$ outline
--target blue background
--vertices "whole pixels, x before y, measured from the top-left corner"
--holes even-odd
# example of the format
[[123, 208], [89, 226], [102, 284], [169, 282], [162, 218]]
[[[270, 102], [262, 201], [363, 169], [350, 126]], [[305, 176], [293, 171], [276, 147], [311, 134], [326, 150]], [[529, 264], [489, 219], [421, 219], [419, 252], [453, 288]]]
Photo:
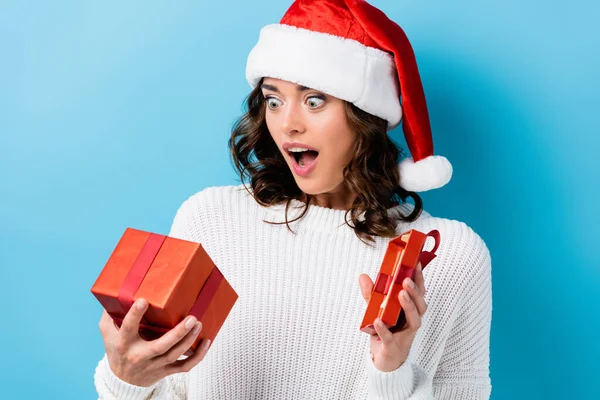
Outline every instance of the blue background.
[[[237, 184], [226, 144], [233, 121], [242, 111], [242, 101], [249, 91], [244, 75], [246, 58], [262, 25], [279, 21], [290, 2], [272, 1], [143, 1], [60, 1], [50, 2], [0, 1], [0, 303], [2, 307], [0, 380], [3, 398], [94, 399], [93, 371], [104, 350], [97, 325], [102, 309], [89, 290], [126, 226], [166, 233], [181, 202], [206, 186]], [[428, 100], [437, 153], [449, 157], [456, 175], [447, 187], [423, 195], [428, 212], [467, 222], [484, 238], [493, 256], [493, 313], [491, 355], [492, 399], [598, 399], [600, 264], [597, 244], [599, 171], [598, 102], [600, 58], [599, 2], [585, 1], [502, 1], [372, 1], [405, 29], [415, 49]]]

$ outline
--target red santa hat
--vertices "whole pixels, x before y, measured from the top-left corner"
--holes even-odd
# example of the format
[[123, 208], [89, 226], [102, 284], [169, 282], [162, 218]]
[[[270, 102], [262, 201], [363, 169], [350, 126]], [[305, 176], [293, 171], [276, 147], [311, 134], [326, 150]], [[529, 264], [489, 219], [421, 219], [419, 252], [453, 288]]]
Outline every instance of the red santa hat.
[[271, 77], [292, 82], [315, 89], [352, 103], [364, 111], [387, 120], [389, 131], [402, 123], [403, 131], [412, 157], [407, 158], [399, 164], [400, 186], [409, 191], [420, 192], [441, 187], [448, 183], [452, 174], [452, 166], [445, 157], [433, 155], [432, 134], [424, 92], [412, 46], [401, 27], [387, 17], [382, 11], [362, 0], [295, 0], [278, 24], [267, 25], [261, 29], [258, 41], [247, 58], [246, 78], [253, 89], [263, 77]]

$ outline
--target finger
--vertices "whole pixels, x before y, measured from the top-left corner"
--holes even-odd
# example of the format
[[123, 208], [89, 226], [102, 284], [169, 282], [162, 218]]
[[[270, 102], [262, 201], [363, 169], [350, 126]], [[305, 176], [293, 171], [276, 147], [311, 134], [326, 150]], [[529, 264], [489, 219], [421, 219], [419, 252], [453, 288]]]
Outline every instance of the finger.
[[118, 329], [115, 325], [113, 320], [106, 310], [103, 311], [101, 318], [99, 322], [99, 328], [103, 338], [108, 339], [118, 334]]
[[[406, 325], [407, 329], [414, 330], [416, 331], [421, 325], [421, 317], [414, 303], [410, 298], [410, 296], [406, 290], [402, 290], [399, 295], [401, 303], [402, 309], [404, 310], [407, 323]], [[407, 295], [409, 299], [404, 296]]]
[[415, 280], [414, 278], [415, 283], [420, 290], [423, 295], [426, 293], [421, 263], [419, 262], [418, 261], [417, 267], [415, 271]]
[[161, 364], [169, 364], [175, 362], [180, 357], [191, 347], [201, 331], [202, 325], [200, 322], [196, 322], [193, 329], [186, 334], [183, 338], [173, 345], [165, 352], [159, 357]]
[[361, 293], [365, 301], [367, 302], [370, 300], [371, 294], [373, 287], [373, 283], [370, 277], [366, 274], [361, 274], [359, 277], [359, 283], [361, 291]]
[[172, 363], [167, 366], [167, 371], [170, 373], [188, 372], [195, 366], [204, 359], [210, 347], [211, 340], [204, 340], [201, 344], [192, 355], [187, 358], [182, 360], [178, 360]]
[[120, 331], [124, 339], [128, 341], [131, 341], [139, 338], [139, 325], [148, 306], [148, 302], [144, 299], [138, 299], [132, 306], [125, 316], [122, 323]]
[[392, 332], [388, 329], [380, 318], [377, 318], [374, 323], [375, 331], [376, 329], [377, 334], [381, 340], [383, 345], [391, 345], [394, 341], [394, 337]]
[[415, 305], [420, 316], [421, 316], [425, 313], [427, 306], [422, 293], [421, 289], [417, 286], [411, 287], [410, 284], [411, 280], [407, 276], [403, 283], [403, 289], [409, 293], [410, 299]]
[[151, 346], [152, 356], [160, 356], [171, 350], [176, 344], [180, 342], [195, 328], [197, 324], [201, 325], [194, 316], [188, 316], [188, 317], [179, 323], [179, 324], [159, 338], [152, 341]]

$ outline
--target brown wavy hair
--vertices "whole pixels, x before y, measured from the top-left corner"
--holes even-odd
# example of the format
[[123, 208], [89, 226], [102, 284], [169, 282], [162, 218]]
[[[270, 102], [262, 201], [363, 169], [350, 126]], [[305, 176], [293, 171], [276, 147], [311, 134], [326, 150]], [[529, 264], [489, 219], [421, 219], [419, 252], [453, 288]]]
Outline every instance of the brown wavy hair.
[[[353, 158], [343, 171], [345, 185], [356, 197], [350, 209], [346, 211], [345, 220], [363, 242], [374, 242], [373, 235], [384, 237], [395, 237], [397, 221], [388, 216], [387, 209], [404, 202], [410, 197], [414, 200], [414, 209], [408, 216], [400, 215], [402, 221], [413, 221], [418, 218], [423, 208], [420, 196], [413, 192], [406, 191], [398, 185], [399, 180], [398, 161], [403, 154], [401, 148], [387, 136], [387, 122], [360, 109], [351, 103], [345, 101], [345, 110], [350, 126], [357, 134]], [[269, 223], [284, 224], [291, 230], [289, 223], [304, 217], [314, 196], [302, 192], [296, 183], [291, 171], [268, 131], [265, 118], [266, 102], [261, 89], [262, 79], [245, 100], [245, 113], [234, 123], [228, 143], [234, 165], [246, 189], [260, 205], [267, 206], [286, 203], [285, 221], [281, 222], [264, 221]], [[287, 215], [292, 198], [306, 204], [303, 212], [294, 220], [288, 221]], [[249, 191], [244, 182], [248, 177], [252, 191]], [[364, 212], [363, 221], [357, 218]], [[351, 223], [347, 222], [349, 214]]]

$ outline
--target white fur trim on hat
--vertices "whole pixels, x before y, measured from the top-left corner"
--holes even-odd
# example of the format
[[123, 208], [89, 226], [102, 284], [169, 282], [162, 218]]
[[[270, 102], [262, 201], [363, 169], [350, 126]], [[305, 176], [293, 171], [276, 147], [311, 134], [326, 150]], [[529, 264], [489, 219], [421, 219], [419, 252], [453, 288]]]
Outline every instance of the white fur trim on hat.
[[354, 40], [282, 24], [270, 24], [261, 29], [258, 42], [251, 51], [248, 57], [246, 69], [246, 78], [253, 89], [263, 76], [285, 80], [311, 88], [350, 102], [365, 111], [388, 121], [388, 129], [392, 129], [400, 123], [402, 116], [396, 70], [393, 57], [384, 51], [364, 45]]
[[453, 171], [452, 166], [448, 160], [442, 156], [429, 156], [415, 163], [411, 157], [405, 159], [399, 164], [400, 186], [408, 191], [417, 192], [421, 192], [442, 187], [450, 181]]

